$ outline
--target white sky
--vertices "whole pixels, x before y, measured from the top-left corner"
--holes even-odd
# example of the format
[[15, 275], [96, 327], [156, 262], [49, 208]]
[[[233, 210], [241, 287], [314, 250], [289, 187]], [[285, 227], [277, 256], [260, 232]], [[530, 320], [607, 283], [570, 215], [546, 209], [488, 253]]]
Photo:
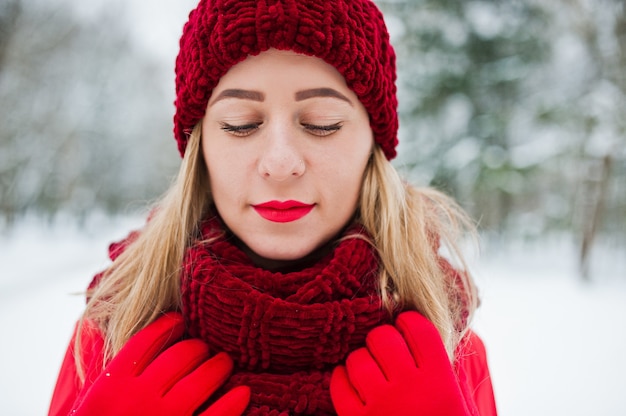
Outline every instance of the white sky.
[[118, 7], [127, 13], [119, 18], [127, 20], [131, 35], [138, 44], [146, 48], [161, 58], [173, 64], [178, 48], [178, 42], [189, 13], [197, 4], [199, 0], [91, 0], [87, 1], [81, 0], [56, 0], [70, 2], [78, 16], [86, 20], [96, 19], [99, 14], [104, 7]]
[[126, 2], [132, 23], [130, 27], [138, 42], [173, 64], [178, 48], [178, 42], [182, 32], [183, 25], [187, 20], [189, 12], [197, 5], [198, 0], [130, 0]]

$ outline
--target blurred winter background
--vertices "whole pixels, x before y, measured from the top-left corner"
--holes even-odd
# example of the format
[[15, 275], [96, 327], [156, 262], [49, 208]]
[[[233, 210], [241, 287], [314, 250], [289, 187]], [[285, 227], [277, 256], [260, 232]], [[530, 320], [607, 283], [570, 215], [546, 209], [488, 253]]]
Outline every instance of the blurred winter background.
[[[474, 265], [483, 300], [474, 325], [487, 344], [500, 415], [626, 415], [626, 197], [626, 7], [623, 0], [380, 0], [398, 54], [401, 124], [400, 155], [394, 163], [415, 183], [434, 185], [455, 196], [480, 224], [483, 251]], [[173, 110], [173, 64], [181, 28], [196, 0], [89, 0], [1, 0], [0, 13], [0, 415], [44, 415], [72, 326], [83, 306], [80, 294], [94, 273], [106, 266], [106, 244], [142, 224], [145, 206], [166, 188], [180, 162], [170, 133]]]

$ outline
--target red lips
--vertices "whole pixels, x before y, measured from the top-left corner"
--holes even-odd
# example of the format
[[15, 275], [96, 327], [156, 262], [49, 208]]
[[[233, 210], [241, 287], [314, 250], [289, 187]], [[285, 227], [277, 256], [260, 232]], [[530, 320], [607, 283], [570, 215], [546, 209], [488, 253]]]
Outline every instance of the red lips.
[[270, 201], [255, 205], [252, 206], [260, 216], [269, 221], [283, 223], [295, 221], [305, 216], [314, 208], [315, 204], [308, 204], [298, 201], [288, 200], [286, 201]]

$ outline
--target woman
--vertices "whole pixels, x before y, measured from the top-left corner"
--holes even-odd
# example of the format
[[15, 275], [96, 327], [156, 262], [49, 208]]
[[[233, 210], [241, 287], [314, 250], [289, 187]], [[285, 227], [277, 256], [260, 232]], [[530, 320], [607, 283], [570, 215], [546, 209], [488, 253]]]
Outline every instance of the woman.
[[183, 160], [177, 180], [153, 211], [145, 228], [111, 247], [112, 265], [90, 285], [88, 304], [66, 356], [52, 400], [50, 414], [108, 415], [133, 414], [274, 415], [299, 414], [380, 415], [495, 415], [491, 386], [482, 341], [467, 328], [477, 303], [474, 285], [468, 274], [456, 271], [439, 253], [442, 245], [463, 263], [456, 246], [458, 229], [470, 224], [454, 203], [437, 192], [404, 184], [391, 165], [397, 143], [395, 56], [380, 11], [368, 0], [301, 1], [201, 0], [185, 27], [177, 60], [175, 135]]

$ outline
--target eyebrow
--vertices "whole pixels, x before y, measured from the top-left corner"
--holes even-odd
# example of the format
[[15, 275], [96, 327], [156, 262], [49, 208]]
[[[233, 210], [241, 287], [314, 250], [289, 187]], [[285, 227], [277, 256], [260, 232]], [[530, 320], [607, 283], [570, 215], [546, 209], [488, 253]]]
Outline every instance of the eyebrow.
[[295, 100], [300, 101], [311, 98], [316, 97], [328, 97], [337, 98], [346, 102], [353, 105], [351, 100], [344, 95], [337, 91], [331, 88], [316, 88], [295, 92]]
[[209, 105], [210, 106], [216, 102], [223, 99], [228, 98], [234, 98], [252, 100], [261, 102], [265, 100], [265, 95], [261, 92], [249, 90], [237, 89], [226, 89], [219, 94]]
[[[351, 100], [336, 90], [331, 88], [313, 88], [315, 89], [310, 89], [299, 91], [295, 93], [295, 101], [301, 101], [316, 97], [327, 97], [336, 98], [344, 101], [351, 105], [353, 105]], [[261, 102], [265, 100], [265, 96], [262, 92], [250, 90], [238, 89], [225, 89], [208, 105], [211, 106], [218, 101], [227, 98], [232, 98], [252, 100]]]

